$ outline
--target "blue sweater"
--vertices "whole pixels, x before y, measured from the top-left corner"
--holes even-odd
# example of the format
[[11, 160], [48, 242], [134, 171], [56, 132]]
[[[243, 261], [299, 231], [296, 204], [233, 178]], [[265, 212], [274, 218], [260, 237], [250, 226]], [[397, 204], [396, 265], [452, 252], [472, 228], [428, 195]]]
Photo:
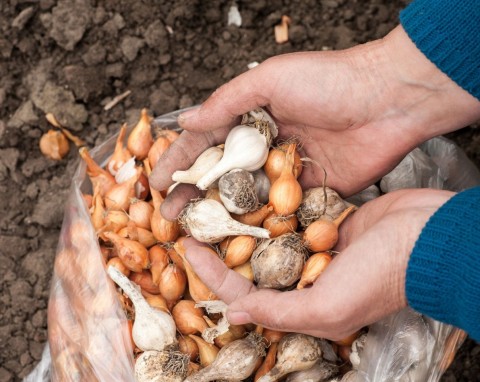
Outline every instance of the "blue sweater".
[[[409, 305], [418, 311], [440, 321], [452, 324], [466, 330], [474, 340], [480, 341], [480, 186], [463, 192], [454, 196], [431, 217], [422, 231], [411, 254], [407, 269], [406, 280], [406, 294]], [[416, 0], [400, 13], [401, 24], [416, 46], [441, 70], [465, 90], [480, 100], [480, 0]]]

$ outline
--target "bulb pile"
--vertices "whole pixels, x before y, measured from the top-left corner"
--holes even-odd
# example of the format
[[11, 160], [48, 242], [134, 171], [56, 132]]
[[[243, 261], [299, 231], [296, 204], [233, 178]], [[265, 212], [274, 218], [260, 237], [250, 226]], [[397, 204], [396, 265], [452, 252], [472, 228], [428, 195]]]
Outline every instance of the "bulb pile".
[[79, 151], [85, 163], [93, 192], [84, 196], [106, 265], [108, 274], [118, 287], [118, 296], [131, 325], [132, 352], [136, 357], [135, 376], [138, 381], [212, 381], [216, 380], [241, 381], [274, 381], [284, 378], [299, 380], [305, 377], [310, 381], [326, 381], [341, 377], [350, 369], [344, 365], [349, 359], [351, 345], [360, 333], [336, 344], [302, 334], [283, 333], [253, 325], [227, 326], [221, 314], [211, 312], [203, 302], [218, 299], [196, 274], [186, 259], [183, 241], [188, 233], [199, 241], [210, 244], [210, 250], [225, 262], [226, 266], [253, 282], [260, 288], [272, 288], [280, 290], [308, 288], [317, 280], [335, 255], [333, 249], [337, 242], [339, 225], [356, 209], [327, 186], [303, 190], [297, 179], [302, 171], [302, 163], [296, 143], [276, 143], [277, 128], [271, 117], [261, 108], [246, 114], [241, 124], [232, 129], [223, 145], [208, 148], [189, 169], [175, 172], [171, 180], [180, 183], [190, 183], [205, 191], [204, 198], [193, 200], [186, 206], [176, 221], [169, 221], [162, 216], [160, 208], [167, 193], [149, 187], [148, 176], [158, 160], [179, 135], [175, 131], [165, 130], [154, 136], [148, 111], [143, 109], [140, 120], [127, 137], [125, 125], [120, 130], [114, 152], [104, 168], [96, 164], [85, 147]]

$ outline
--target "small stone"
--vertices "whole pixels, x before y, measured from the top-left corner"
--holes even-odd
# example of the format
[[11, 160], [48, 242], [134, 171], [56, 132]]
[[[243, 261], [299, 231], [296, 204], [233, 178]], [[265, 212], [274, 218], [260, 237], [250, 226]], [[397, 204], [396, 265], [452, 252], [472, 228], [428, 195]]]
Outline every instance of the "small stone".
[[353, 19], [355, 15], [355, 13], [352, 9], [348, 8], [350, 9], [345, 10], [344, 15], [344, 20], [349, 21]]
[[43, 350], [45, 345], [38, 342], [32, 341], [30, 341], [29, 344], [29, 351], [31, 356], [37, 361], [41, 359], [42, 357]]
[[0, 55], [4, 58], [10, 58], [13, 47], [12, 43], [6, 39], [2, 38], [0, 38]]
[[14, 19], [11, 24], [13, 28], [18, 28], [16, 29], [22, 30], [34, 14], [35, 10], [33, 6], [26, 8], [19, 13]]
[[11, 119], [7, 123], [7, 127], [14, 128], [18, 128], [26, 124], [31, 125], [38, 123], [38, 117], [34, 110], [34, 106], [32, 101], [28, 100], [19, 107], [15, 112]]
[[38, 228], [32, 225], [30, 225], [27, 229], [26, 235], [28, 236], [26, 237], [32, 238], [36, 237], [38, 234]]
[[23, 337], [18, 336], [14, 336], [9, 339], [8, 343], [11, 348], [15, 349], [16, 353], [22, 353], [28, 350], [28, 344], [27, 340]]
[[112, 20], [118, 30], [120, 30], [124, 28], [126, 24], [124, 19], [121, 14], [117, 13], [116, 13], [113, 18]]
[[103, 68], [90, 67], [86, 68], [78, 65], [67, 65], [63, 70], [66, 80], [69, 86], [73, 91], [77, 99], [80, 99], [86, 102], [89, 100], [92, 95], [97, 96], [101, 94], [104, 86], [104, 75]]
[[125, 65], [121, 62], [117, 62], [117, 63], [110, 64], [105, 67], [105, 74], [107, 78], [111, 78], [111, 77], [115, 78], [119, 78], [123, 77], [125, 69]]
[[145, 41], [150, 48], [156, 48], [160, 50], [168, 49], [168, 34], [163, 23], [159, 20], [155, 20], [154, 22], [150, 24], [144, 34]]
[[0, 150], [0, 163], [1, 163], [11, 172], [9, 173], [14, 173], [15, 171], [18, 160], [20, 153], [18, 149], [14, 148], [6, 148], [8, 149], [4, 149]]
[[185, 94], [181, 96], [179, 103], [179, 108], [182, 109], [193, 106], [194, 104], [194, 103], [190, 96]]
[[321, 2], [323, 6], [330, 8], [337, 8], [339, 6], [338, 1], [332, 0], [322, 0]]
[[63, 217], [63, 210], [66, 199], [67, 198], [68, 190], [57, 190], [40, 195], [40, 196], [31, 216], [31, 222], [39, 224], [44, 227], [60, 227]]
[[106, 10], [101, 6], [100, 6], [95, 9], [95, 10], [93, 18], [93, 23], [96, 25], [103, 23], [108, 16]]
[[55, 40], [58, 45], [68, 51], [72, 51], [77, 43], [81, 40], [91, 20], [91, 11], [88, 5], [88, 2], [78, 1], [73, 2], [68, 0], [59, 1], [57, 6], [52, 9], [52, 27], [50, 30], [50, 36]]
[[40, 0], [39, 4], [42, 11], [46, 11], [52, 8], [55, 4], [55, 0]]
[[135, 37], [127, 36], [126, 35], [121, 42], [120, 47], [125, 58], [130, 62], [134, 61], [137, 56], [139, 51], [144, 45], [144, 41], [142, 39]]
[[82, 59], [87, 66], [94, 66], [103, 63], [105, 59], [106, 55], [106, 50], [102, 42], [97, 42], [89, 47], [86, 53], [82, 55]]
[[22, 366], [26, 366], [28, 364], [32, 362], [32, 357], [28, 354], [30, 353], [26, 352], [20, 355], [20, 363]]
[[47, 322], [46, 312], [42, 310], [40, 310], [36, 312], [35, 313], [32, 317], [31, 321], [33, 326], [36, 327], [45, 327]]
[[0, 367], [0, 382], [9, 382], [13, 380], [13, 375], [3, 367]]

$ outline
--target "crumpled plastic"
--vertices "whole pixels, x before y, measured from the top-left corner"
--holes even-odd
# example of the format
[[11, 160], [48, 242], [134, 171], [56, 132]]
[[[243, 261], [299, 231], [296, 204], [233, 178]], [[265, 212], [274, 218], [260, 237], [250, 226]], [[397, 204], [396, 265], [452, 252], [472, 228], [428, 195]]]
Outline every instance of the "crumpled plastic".
[[[116, 296], [116, 290], [106, 274], [104, 262], [82, 193], [90, 190], [83, 161], [74, 175], [59, 240], [49, 300], [48, 315], [48, 340], [40, 363], [24, 381], [29, 382], [59, 381], [66, 382], [89, 381], [134, 381], [134, 362], [127, 318]], [[371, 326], [368, 336], [363, 357], [356, 375], [358, 381], [438, 381], [465, 337], [465, 333], [450, 326], [433, 321], [407, 309]], [[455, 190], [465, 188], [476, 182], [480, 184], [480, 173], [459, 148], [450, 141], [439, 138], [428, 142], [420, 149], [416, 149], [394, 170], [381, 180], [388, 191], [400, 187], [448, 186]], [[113, 151], [116, 135], [90, 152], [98, 164], [104, 165]], [[153, 126], [178, 130], [177, 117], [184, 109], [155, 118]], [[378, 196], [378, 189], [371, 188], [362, 198], [366, 201]]]

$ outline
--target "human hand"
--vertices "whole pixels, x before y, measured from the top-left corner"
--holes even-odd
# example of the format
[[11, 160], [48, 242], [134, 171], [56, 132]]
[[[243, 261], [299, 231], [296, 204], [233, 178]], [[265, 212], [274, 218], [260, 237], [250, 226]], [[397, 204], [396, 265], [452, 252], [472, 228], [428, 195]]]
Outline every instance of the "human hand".
[[[343, 51], [297, 53], [274, 57], [220, 87], [200, 108], [182, 114], [177, 121], [185, 130], [157, 164], [150, 178], [151, 187], [165, 189], [172, 183], [171, 176], [174, 171], [187, 169], [206, 148], [223, 142], [229, 130], [238, 120], [238, 116], [259, 106], [265, 107], [275, 119], [279, 127], [280, 138], [298, 137], [305, 156], [310, 158], [321, 166], [311, 165], [305, 167], [300, 179], [302, 186], [308, 188], [322, 184], [324, 167], [328, 175], [327, 185], [346, 197], [372, 184], [391, 169], [413, 148], [428, 138], [465, 126], [480, 117], [480, 102], [459, 87], [431, 63], [415, 46], [400, 26], [384, 39]], [[184, 185], [176, 188], [162, 205], [162, 215], [168, 219], [174, 219], [187, 200], [198, 195], [193, 187]]]
[[193, 239], [187, 239], [184, 243], [187, 250], [186, 257], [198, 275], [217, 296], [229, 305], [227, 316], [230, 324], [243, 324], [251, 322], [273, 329], [290, 332], [298, 332], [334, 340], [338, 340], [406, 306], [405, 287], [405, 276], [409, 256], [422, 229], [431, 215], [452, 196], [452, 192], [426, 189], [394, 191], [367, 203], [345, 221], [340, 227], [340, 238], [336, 248], [339, 252], [311, 288], [282, 292], [267, 289], [259, 290], [248, 280], [226, 267], [222, 261]]

